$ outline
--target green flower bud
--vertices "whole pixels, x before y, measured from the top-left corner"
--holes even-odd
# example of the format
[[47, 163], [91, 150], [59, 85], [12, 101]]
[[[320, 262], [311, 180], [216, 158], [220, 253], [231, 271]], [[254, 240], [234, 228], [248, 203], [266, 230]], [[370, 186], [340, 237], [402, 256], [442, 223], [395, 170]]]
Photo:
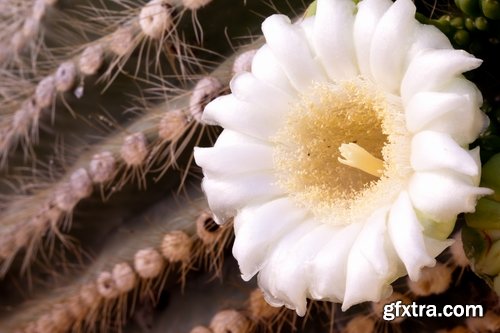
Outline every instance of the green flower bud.
[[500, 154], [496, 154], [484, 165], [482, 169], [481, 184], [482, 187], [486, 187], [491, 189], [496, 192], [488, 198], [500, 203]]
[[474, 24], [474, 20], [470, 18], [466, 18], [465, 21], [465, 28], [470, 31], [474, 31], [476, 28]]
[[[475, 214], [465, 214], [466, 224], [462, 231], [462, 235], [464, 247], [466, 254], [471, 261], [474, 271], [477, 275], [483, 279], [500, 295], [500, 188], [500, 154], [496, 154], [489, 159], [488, 162], [484, 164], [482, 169], [481, 186], [493, 189], [495, 193], [478, 201]], [[487, 108], [491, 112], [492, 108]]]
[[481, 5], [481, 9], [484, 14], [485, 17], [494, 20], [500, 20], [500, 2], [497, 0], [481, 0], [480, 5]]
[[455, 0], [455, 3], [458, 8], [463, 12], [468, 15], [472, 16], [476, 16], [480, 15], [480, 10], [479, 5], [477, 0]]
[[474, 20], [474, 24], [477, 29], [482, 31], [486, 31], [488, 28], [488, 22], [486, 18], [481, 16], [479, 17], [478, 17]]
[[464, 246], [464, 250], [467, 257], [472, 260], [475, 261], [482, 257], [486, 251], [488, 243], [486, 239], [486, 235], [479, 230], [464, 225], [462, 229], [462, 239]]
[[500, 273], [500, 241], [495, 241], [487, 251], [487, 252], [483, 257], [478, 260], [475, 267], [477, 271], [492, 276], [496, 275]]
[[453, 41], [459, 46], [465, 46], [469, 45], [470, 41], [470, 34], [465, 30], [458, 30], [453, 36]]
[[466, 214], [465, 218], [468, 226], [479, 229], [500, 229], [500, 202], [493, 201], [487, 198], [483, 198], [478, 201], [476, 207], [476, 211], [472, 214]]
[[465, 23], [463, 18], [461, 17], [455, 17], [450, 20], [451, 27], [452, 26], [458, 29], [463, 29], [465, 27]]
[[446, 15], [445, 15], [436, 20], [431, 21], [431, 23], [437, 27], [439, 29], [445, 34], [448, 35], [452, 30], [452, 28], [450, 22], [450, 17]]

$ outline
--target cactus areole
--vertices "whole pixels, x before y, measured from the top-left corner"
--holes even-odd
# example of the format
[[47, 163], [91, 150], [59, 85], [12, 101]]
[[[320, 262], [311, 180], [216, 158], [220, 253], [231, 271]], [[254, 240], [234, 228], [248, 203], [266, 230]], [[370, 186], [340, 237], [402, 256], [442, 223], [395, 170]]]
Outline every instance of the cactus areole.
[[392, 293], [391, 282], [407, 274], [411, 280], [418, 280], [424, 267], [436, 265], [435, 257], [452, 243], [448, 239], [459, 213], [474, 211], [477, 198], [489, 194], [491, 190], [479, 187], [480, 165], [478, 149], [468, 150], [468, 144], [475, 140], [485, 126], [485, 115], [479, 110], [483, 99], [476, 86], [464, 78], [462, 73], [477, 68], [482, 62], [464, 51], [453, 49], [448, 39], [435, 27], [421, 24], [414, 18], [416, 9], [411, 0], [364, 0], [357, 3], [350, 0], [318, 0], [312, 13], [294, 24], [283, 15], [272, 15], [261, 25], [267, 43], [256, 52], [249, 72], [238, 73], [231, 81], [231, 94], [217, 98], [205, 107], [202, 120], [208, 124], [221, 125], [224, 130], [213, 147], [195, 149], [195, 159], [204, 172], [203, 188], [217, 223], [222, 223], [234, 217], [235, 237], [233, 253], [239, 263], [243, 279], [248, 280], [258, 273], [258, 282], [270, 304], [276, 306], [284, 305], [305, 315], [307, 298], [343, 302], [343, 310], [363, 301], [378, 301]]

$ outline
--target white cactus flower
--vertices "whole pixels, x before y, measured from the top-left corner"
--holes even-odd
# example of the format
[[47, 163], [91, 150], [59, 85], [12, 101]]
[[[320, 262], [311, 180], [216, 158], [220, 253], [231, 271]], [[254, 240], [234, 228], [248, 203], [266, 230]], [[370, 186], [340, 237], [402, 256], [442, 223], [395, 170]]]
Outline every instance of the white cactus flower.
[[407, 273], [412, 280], [419, 279], [422, 268], [436, 265], [435, 257], [452, 243], [447, 239], [460, 212], [474, 212], [477, 197], [491, 194], [491, 190], [479, 187], [480, 165], [478, 149], [468, 150], [468, 144], [475, 140], [486, 124], [485, 116], [480, 110], [482, 97], [476, 86], [463, 77], [462, 73], [478, 67], [482, 62], [464, 51], [453, 49], [447, 38], [436, 27], [420, 24], [414, 17], [416, 9], [411, 0], [365, 0], [356, 4], [351, 0], [318, 0], [316, 14], [293, 25], [284, 15], [272, 15], [261, 25], [267, 43], [256, 52], [250, 72], [238, 73], [230, 83], [231, 94], [217, 98], [206, 107], [203, 118], [206, 123], [221, 125], [224, 129], [213, 148], [196, 148], [195, 159], [204, 171], [203, 187], [217, 222], [222, 223], [234, 217], [235, 241], [233, 251], [245, 281], [258, 274], [258, 282], [270, 304], [295, 309], [300, 316], [306, 313], [306, 298], [343, 302], [343, 310], [363, 301], [378, 301], [392, 293], [391, 282]]

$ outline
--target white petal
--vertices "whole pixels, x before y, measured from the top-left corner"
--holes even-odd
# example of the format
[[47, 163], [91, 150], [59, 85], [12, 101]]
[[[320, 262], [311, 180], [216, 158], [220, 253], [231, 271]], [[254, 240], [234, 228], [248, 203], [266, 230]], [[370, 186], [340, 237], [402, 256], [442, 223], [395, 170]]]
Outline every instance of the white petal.
[[287, 110], [279, 109], [274, 109], [239, 100], [232, 94], [219, 97], [211, 102], [207, 105], [203, 114], [203, 121], [208, 124], [215, 124], [231, 130], [238, 131], [257, 138], [265, 140], [276, 134], [277, 130], [282, 126]]
[[409, 0], [398, 0], [391, 6], [380, 20], [374, 32], [370, 52], [370, 68], [376, 83], [380, 85], [387, 91], [394, 94], [398, 94], [401, 82], [407, 66], [407, 54], [418, 23], [414, 17], [416, 9], [413, 3]]
[[449, 85], [447, 85], [443, 91], [444, 92], [454, 93], [462, 95], [467, 96], [470, 101], [470, 105], [474, 105], [478, 109], [483, 103], [483, 98], [481, 92], [477, 86], [473, 83], [461, 76], [452, 81]]
[[234, 96], [239, 100], [249, 102], [253, 104], [281, 114], [286, 113], [289, 108], [289, 103], [297, 97], [287, 93], [280, 89], [276, 88], [269, 84], [256, 78], [252, 73], [247, 72], [243, 72], [235, 75], [230, 83], [230, 88]]
[[392, 261], [393, 257], [389, 258], [390, 254], [393, 250], [387, 247], [386, 225], [388, 208], [380, 208], [366, 221], [349, 254], [346, 281], [347, 279], [346, 290], [342, 310], [345, 311], [351, 306], [358, 303], [366, 301], [377, 301], [388, 296], [392, 290], [390, 283], [397, 270], [397, 263]]
[[408, 52], [408, 61], [411, 62], [414, 57], [422, 51], [428, 49], [453, 49], [453, 48], [448, 38], [436, 27], [432, 25], [423, 24], [419, 24], [415, 31], [415, 35], [413, 38], [413, 42]]
[[280, 242], [282, 237], [295, 228], [306, 218], [306, 211], [297, 208], [286, 196], [269, 202], [259, 206], [251, 206], [243, 208], [235, 218], [234, 222], [235, 234], [235, 239], [233, 247], [233, 255], [237, 259], [243, 279], [247, 281], [255, 275], [269, 259], [269, 254]]
[[305, 315], [306, 309], [306, 298], [308, 295], [308, 288], [310, 284], [311, 273], [307, 265], [310, 261], [331, 237], [330, 232], [330, 227], [326, 225], [318, 223], [312, 220], [302, 222], [303, 225], [288, 235], [281, 241], [286, 243], [279, 246], [273, 251], [272, 257], [267, 267], [263, 269], [263, 276], [266, 276], [266, 282], [262, 277], [259, 281], [261, 286], [265, 284], [274, 297], [283, 300], [286, 306], [295, 310], [299, 316]]
[[355, 18], [353, 36], [354, 34], [354, 42], [359, 69], [361, 74], [366, 78], [373, 78], [370, 66], [370, 51], [372, 43], [372, 37], [376, 27], [380, 19], [387, 10], [393, 3], [389, 0], [365, 0], [358, 3], [358, 11]]
[[[469, 151], [469, 154], [471, 157], [475, 162], [478, 167], [479, 170], [481, 170], [481, 166], [480, 153], [480, 148], [479, 146]], [[478, 186], [480, 183], [481, 174], [480, 171], [477, 175], [472, 177], [472, 185]]]
[[471, 82], [463, 78], [455, 79], [446, 86], [445, 91], [467, 96], [462, 106], [450, 112], [444, 114], [426, 125], [425, 129], [446, 133], [453, 137], [460, 145], [465, 145], [474, 141], [487, 125], [487, 117], [480, 109], [482, 102], [482, 97], [476, 86]]
[[472, 177], [463, 176], [450, 172], [417, 172], [410, 178], [409, 189], [409, 194], [414, 207], [429, 218], [439, 222], [447, 222], [454, 221], [459, 213], [466, 212], [474, 212], [477, 199], [482, 196], [492, 194], [491, 190], [484, 188], [478, 188], [472, 184]]
[[424, 240], [427, 253], [432, 257], [436, 257], [442, 253], [443, 251], [454, 243], [454, 239], [439, 240], [431, 238], [424, 236]]
[[290, 94], [297, 92], [291, 84], [289, 79], [282, 69], [280, 64], [272, 52], [268, 45], [264, 45], [255, 53], [252, 63], [252, 72], [256, 78]]
[[379, 275], [369, 263], [367, 259], [360, 253], [356, 251], [351, 253], [348, 260], [356, 263], [352, 265], [349, 265], [349, 270], [353, 272], [347, 276], [347, 286], [341, 309], [346, 312], [353, 305], [367, 301], [371, 301], [376, 302], [388, 297], [392, 292], [392, 287], [388, 281], [387, 277]]
[[332, 228], [331, 234], [332, 234], [331, 240], [322, 248], [311, 262], [310, 266], [311, 268], [312, 280], [310, 292], [311, 296], [315, 299], [323, 299], [336, 302], [342, 302], [345, 293], [347, 268], [347, 259], [353, 243], [360, 231], [362, 224], [358, 223], [354, 223], [349, 225], [340, 227]]
[[[314, 34], [315, 16], [312, 16], [304, 18], [301, 20], [300, 25], [302, 29], [303, 30], [310, 47], [313, 52], [314, 53], [314, 45], [312, 45], [312, 41], [314, 40]], [[314, 54], [314, 60], [318, 63], [318, 55]], [[319, 65], [322, 66], [322, 64]]]
[[249, 145], [253, 144], [257, 145], [264, 144], [268, 144], [268, 142], [259, 139], [245, 134], [240, 132], [229, 129], [225, 129], [219, 136], [214, 146], [219, 147], [224, 147], [238, 145]]
[[283, 15], [272, 15], [265, 20], [262, 25], [262, 30], [266, 39], [267, 44], [272, 51], [282, 68], [289, 78], [293, 86], [300, 91], [306, 90], [310, 87], [312, 82], [321, 82], [325, 81], [325, 77], [321, 69], [315, 61], [314, 56], [309, 48], [305, 35], [299, 25], [292, 25], [290, 19]]
[[483, 61], [474, 57], [470, 54], [462, 50], [446, 49], [433, 49], [420, 52], [413, 59], [409, 65], [401, 84], [401, 96], [404, 103], [408, 102], [417, 92], [424, 91], [434, 91], [442, 89], [452, 80], [456, 79], [463, 73], [479, 67]]
[[397, 254], [404, 264], [411, 280], [418, 280], [422, 268], [426, 266], [434, 266], [436, 261], [431, 255], [427, 252], [423, 233], [423, 228], [416, 215], [407, 192], [402, 192], [394, 203], [390, 211], [388, 227], [390, 237]]
[[207, 197], [209, 206], [214, 214], [214, 218], [217, 223], [224, 223], [230, 218], [236, 215], [237, 210], [251, 204], [264, 202], [283, 195], [282, 190], [277, 186], [275, 177], [268, 173], [260, 173], [262, 174], [238, 175], [232, 177], [214, 178], [205, 177], [202, 182], [202, 187]]
[[406, 123], [408, 130], [414, 133], [420, 131], [430, 124], [436, 121], [434, 120], [448, 113], [460, 112], [458, 110], [465, 108], [470, 104], [466, 95], [443, 92], [428, 92], [426, 91], [417, 93], [411, 98], [405, 107], [405, 111]]
[[270, 173], [273, 169], [273, 151], [271, 146], [263, 144], [242, 144], [241, 143], [228, 146], [215, 146], [211, 148], [194, 148], [194, 157], [197, 164], [202, 167], [205, 175], [209, 177], [216, 176], [232, 175], [253, 172], [260, 172], [268, 170]]
[[415, 135], [412, 140], [411, 147], [411, 164], [414, 170], [419, 171], [429, 171], [443, 169], [449, 169], [470, 176], [476, 176], [480, 173], [480, 168], [474, 159], [470, 156], [469, 151], [459, 146], [449, 135], [432, 131], [422, 131]]
[[364, 226], [356, 240], [353, 248], [360, 252], [370, 263], [378, 274], [383, 275], [395, 270], [391, 266], [391, 264], [386, 256], [385, 240], [386, 234], [386, 227], [388, 208], [378, 208], [368, 219], [364, 224]]
[[301, 238], [304, 234], [309, 232], [314, 229], [317, 225], [316, 223], [313, 224], [310, 222], [303, 221], [294, 228], [288, 231], [273, 248], [271, 253], [269, 253], [267, 262], [258, 274], [258, 283], [260, 287], [268, 297], [266, 299], [274, 306], [280, 306], [285, 305], [294, 310], [296, 308], [280, 295], [277, 277], [284, 263], [285, 262], [290, 259], [288, 255], [289, 252], [294, 243]]
[[338, 0], [334, 1], [328, 0], [318, 0], [315, 20], [313, 46], [330, 78], [336, 80], [348, 79], [357, 76], [358, 72], [353, 41], [353, 30], [355, 3], [350, 0]]

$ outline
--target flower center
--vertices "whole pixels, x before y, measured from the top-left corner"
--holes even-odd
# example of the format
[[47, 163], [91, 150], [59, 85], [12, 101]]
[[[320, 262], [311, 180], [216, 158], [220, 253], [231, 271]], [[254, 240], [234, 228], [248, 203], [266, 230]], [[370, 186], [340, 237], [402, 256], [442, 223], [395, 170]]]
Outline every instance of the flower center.
[[315, 84], [312, 89], [300, 97], [289, 113], [286, 123], [273, 139], [275, 144], [274, 159], [279, 185], [283, 188], [299, 203], [310, 210], [315, 216], [328, 219], [329, 223], [342, 224], [352, 222], [352, 211], [361, 198], [374, 190], [387, 176], [387, 171], [390, 165], [389, 160], [391, 141], [390, 128], [385, 121], [392, 116], [392, 109], [383, 95], [376, 90], [374, 86], [361, 79], [334, 83]]

